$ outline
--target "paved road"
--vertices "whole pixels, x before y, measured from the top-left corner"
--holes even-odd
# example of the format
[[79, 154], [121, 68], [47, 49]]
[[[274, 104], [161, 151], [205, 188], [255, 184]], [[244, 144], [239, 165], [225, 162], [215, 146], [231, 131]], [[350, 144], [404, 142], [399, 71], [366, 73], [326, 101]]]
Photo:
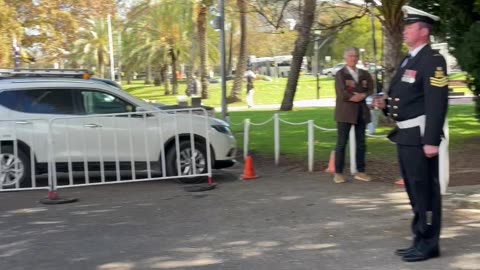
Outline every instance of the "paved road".
[[186, 192], [180, 185], [170, 182], [156, 182], [101, 186], [60, 190], [60, 196], [80, 198], [76, 203], [60, 205], [43, 205], [36, 202], [47, 194], [43, 191], [0, 193], [0, 269], [17, 270], [74, 270], [99, 269], [103, 270], [160, 269], [279, 270], [388, 269], [480, 269], [480, 210], [455, 208], [446, 200], [446, 205], [441, 258], [421, 263], [411, 264], [404, 263], [392, 253], [395, 248], [409, 245], [409, 225], [411, 214], [402, 188], [382, 183], [353, 182], [339, 185], [332, 184], [329, 174], [294, 172], [279, 168], [257, 168], [258, 180], [240, 181], [238, 176], [242, 168], [237, 167], [214, 176], [219, 185], [217, 189], [199, 193]]

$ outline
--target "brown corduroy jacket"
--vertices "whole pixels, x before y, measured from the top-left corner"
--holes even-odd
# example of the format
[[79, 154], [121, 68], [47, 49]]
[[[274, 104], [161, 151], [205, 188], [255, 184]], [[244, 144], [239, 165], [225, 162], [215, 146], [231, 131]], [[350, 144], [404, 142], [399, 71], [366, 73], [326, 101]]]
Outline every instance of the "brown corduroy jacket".
[[[354, 94], [354, 92], [359, 93], [366, 93], [369, 97], [373, 92], [373, 80], [371, 75], [365, 70], [357, 68], [358, 76], [358, 83], [354, 81], [353, 77], [345, 66], [336, 73], [335, 80], [336, 101], [335, 114], [335, 121], [348, 123], [357, 124], [358, 115], [361, 110], [364, 119], [366, 123], [370, 123], [370, 113], [365, 101], [357, 102], [350, 101], [350, 99]], [[351, 81], [356, 85], [353, 87], [347, 86], [347, 81]]]

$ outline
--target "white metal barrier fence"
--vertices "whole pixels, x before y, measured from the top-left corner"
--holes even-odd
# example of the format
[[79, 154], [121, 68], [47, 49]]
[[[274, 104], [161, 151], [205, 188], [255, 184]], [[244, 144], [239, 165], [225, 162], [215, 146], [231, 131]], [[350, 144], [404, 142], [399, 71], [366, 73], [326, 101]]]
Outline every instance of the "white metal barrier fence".
[[[321, 127], [314, 124], [314, 120], [309, 120], [299, 123], [295, 123], [280, 119], [279, 114], [275, 114], [269, 119], [260, 123], [254, 123], [249, 120], [251, 119], [244, 119], [243, 123], [244, 131], [244, 137], [243, 148], [244, 158], [248, 157], [250, 126], [260, 126], [265, 125], [273, 121], [274, 151], [274, 160], [276, 165], [279, 165], [280, 149], [280, 123], [297, 126], [302, 125], [307, 125], [308, 129], [307, 141], [308, 171], [313, 173], [314, 157], [314, 147], [315, 143], [314, 141], [315, 129], [328, 132], [336, 131], [336, 128], [333, 129]], [[349, 134], [349, 146], [350, 166], [350, 170], [352, 175], [357, 172], [355, 156], [356, 152], [356, 147], [355, 128], [352, 124]], [[377, 138], [386, 139], [386, 136], [382, 135], [374, 135], [366, 134], [366, 136]], [[242, 125], [242, 123], [234, 124], [236, 123], [230, 123], [233, 125]]]
[[0, 121], [0, 170], [0, 191], [7, 191], [29, 189], [47, 189], [51, 191], [68, 187], [131, 182], [176, 178], [187, 178], [208, 177], [211, 181], [212, 167], [212, 155], [210, 147], [210, 125], [207, 113], [204, 109], [186, 109], [82, 116], [58, 117], [47, 119], [31, 119]]

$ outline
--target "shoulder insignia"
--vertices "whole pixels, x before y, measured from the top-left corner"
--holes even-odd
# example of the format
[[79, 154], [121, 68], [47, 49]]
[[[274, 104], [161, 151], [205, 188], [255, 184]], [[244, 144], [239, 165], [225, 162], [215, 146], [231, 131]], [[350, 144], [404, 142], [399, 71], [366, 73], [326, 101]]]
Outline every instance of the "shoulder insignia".
[[431, 86], [440, 87], [444, 87], [448, 85], [448, 79], [444, 72], [442, 67], [436, 67], [435, 74], [434, 72], [434, 77], [430, 77], [430, 82]]

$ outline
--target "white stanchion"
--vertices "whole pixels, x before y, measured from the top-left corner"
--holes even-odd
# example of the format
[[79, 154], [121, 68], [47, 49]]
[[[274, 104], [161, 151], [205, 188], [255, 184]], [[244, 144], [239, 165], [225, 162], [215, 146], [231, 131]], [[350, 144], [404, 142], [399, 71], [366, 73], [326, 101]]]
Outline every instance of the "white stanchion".
[[309, 172], [313, 172], [314, 154], [314, 125], [313, 120], [309, 120], [308, 123], [308, 170]]
[[444, 133], [444, 137], [441, 142], [440, 144], [439, 151], [439, 181], [441, 193], [443, 195], [447, 194], [446, 193], [449, 182], [450, 171], [449, 160], [449, 153], [448, 149], [449, 145], [449, 132], [448, 119], [445, 119], [445, 121], [443, 129]]
[[[244, 119], [244, 159], [248, 155], [249, 133], [250, 125], [255, 126], [259, 126], [264, 125], [268, 123], [273, 120], [274, 124], [274, 154], [275, 164], [278, 165], [279, 163], [280, 149], [280, 122], [291, 125], [301, 125], [308, 124], [308, 136], [307, 140], [308, 146], [308, 168], [309, 172], [313, 172], [314, 158], [314, 128], [324, 131], [336, 131], [336, 129], [323, 128], [314, 124], [314, 120], [309, 120], [304, 122], [296, 123], [289, 122], [281, 119], [278, 114], [274, 114], [273, 117], [266, 121], [261, 123], [254, 123], [250, 122], [250, 119]], [[349, 141], [350, 163], [350, 170], [352, 175], [357, 173], [356, 154], [355, 126], [353, 124], [349, 132]], [[367, 133], [366, 136], [377, 138], [388, 139], [383, 135], [371, 135]]]
[[275, 165], [279, 165], [280, 146], [280, 135], [279, 118], [278, 114], [274, 114], [274, 153]]
[[249, 133], [250, 119], [245, 119], [244, 122], [244, 150], [243, 148], [244, 156], [244, 161], [248, 155], [248, 151], [249, 137]]
[[355, 125], [351, 125], [350, 131], [349, 133], [349, 137], [350, 157], [350, 167], [351, 175], [353, 175], [357, 172], [356, 157], [356, 146], [355, 129]]

